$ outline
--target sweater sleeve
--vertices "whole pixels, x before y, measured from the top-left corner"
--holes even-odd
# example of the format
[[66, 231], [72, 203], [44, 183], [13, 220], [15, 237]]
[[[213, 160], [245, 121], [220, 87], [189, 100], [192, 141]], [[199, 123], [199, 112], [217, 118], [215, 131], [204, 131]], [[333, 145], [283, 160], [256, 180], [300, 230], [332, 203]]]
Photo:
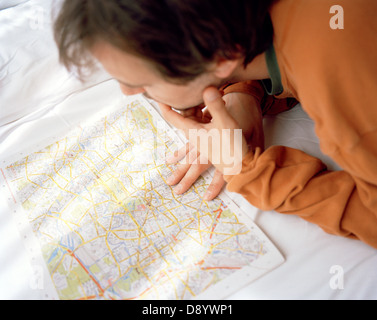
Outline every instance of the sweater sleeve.
[[377, 219], [376, 215], [377, 187], [360, 178], [354, 177], [346, 171], [328, 171], [325, 165], [318, 159], [310, 156], [299, 150], [281, 146], [272, 146], [262, 153], [260, 149], [248, 153], [244, 159], [241, 174], [233, 176], [225, 176], [229, 191], [238, 193], [245, 197], [251, 204], [263, 210], [275, 210], [280, 213], [297, 215], [304, 219], [321, 227], [326, 232], [337, 235], [361, 240], [377, 249]]

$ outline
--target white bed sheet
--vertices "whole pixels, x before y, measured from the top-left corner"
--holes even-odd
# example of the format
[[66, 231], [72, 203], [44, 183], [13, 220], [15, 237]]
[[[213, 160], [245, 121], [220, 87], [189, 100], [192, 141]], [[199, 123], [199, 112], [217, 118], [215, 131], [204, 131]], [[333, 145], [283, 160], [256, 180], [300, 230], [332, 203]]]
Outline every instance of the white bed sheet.
[[[1, 2], [0, 9], [0, 168], [4, 165], [3, 159], [22, 154], [27, 154], [30, 147], [34, 147], [47, 139], [52, 140], [94, 113], [107, 111], [104, 106], [109, 106], [117, 101], [121, 95], [118, 85], [105, 74], [99, 72], [86, 83], [82, 83], [67, 73], [59, 63], [56, 49], [52, 37], [51, 28], [50, 9], [52, 1], [48, 0], [30, 0]], [[232, 194], [233, 199], [257, 224], [273, 242], [287, 260], [281, 266], [230, 296], [229, 299], [377, 299], [377, 251], [361, 242], [325, 234], [318, 226], [310, 224], [295, 216], [286, 216], [272, 211], [266, 212], [258, 211], [237, 194]], [[0, 197], [0, 299], [43, 299], [43, 289], [36, 285], [35, 279], [40, 269], [30, 259], [30, 254], [18, 231], [21, 226], [17, 225], [7, 207], [6, 200]], [[266, 145], [285, 145], [297, 148], [322, 159], [331, 169], [338, 169], [337, 165], [320, 152], [318, 140], [314, 131], [314, 124], [299, 105], [290, 111], [265, 119]], [[339, 282], [334, 282], [335, 277], [341, 275], [340, 271], [344, 272], [344, 284], [339, 289]]]

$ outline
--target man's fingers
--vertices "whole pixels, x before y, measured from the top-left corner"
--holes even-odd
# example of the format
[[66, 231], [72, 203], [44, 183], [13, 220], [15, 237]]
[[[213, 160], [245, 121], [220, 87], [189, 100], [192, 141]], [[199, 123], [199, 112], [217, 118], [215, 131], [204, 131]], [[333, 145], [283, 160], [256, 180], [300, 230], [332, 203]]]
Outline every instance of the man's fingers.
[[214, 174], [214, 176], [211, 183], [206, 192], [203, 198], [204, 200], [208, 201], [212, 200], [218, 196], [222, 190], [226, 182], [225, 181], [222, 173], [218, 170], [216, 170]]
[[211, 166], [210, 162], [209, 164], [203, 164], [181, 165], [177, 169], [167, 181], [168, 185], [175, 185], [174, 190], [175, 194], [182, 194], [188, 190], [197, 180], [201, 175], [204, 172]]
[[165, 120], [175, 127], [182, 130], [187, 134], [189, 129], [193, 129], [198, 128], [198, 122], [189, 118], [186, 118], [172, 109], [172, 108], [164, 104], [160, 103], [159, 104], [159, 105], [161, 113]]
[[[187, 151], [184, 156], [185, 158], [178, 166], [175, 170], [173, 174], [167, 179], [167, 184], [171, 185], [175, 185], [180, 182], [192, 165], [196, 165], [201, 164], [199, 161], [200, 156], [195, 148], [193, 147], [188, 143], [185, 147], [185, 151]], [[182, 149], [180, 151], [184, 149], [182, 147]]]
[[222, 95], [217, 88], [213, 87], [209, 87], [204, 90], [203, 95], [204, 103], [205, 103], [213, 121], [222, 121], [229, 118], [229, 115], [227, 110], [225, 106], [225, 102], [222, 98]]
[[176, 185], [180, 182], [187, 172], [189, 170], [190, 166], [189, 164], [185, 164], [183, 165], [179, 165], [169, 177], [167, 178], [166, 183], [171, 186]]
[[198, 179], [201, 175], [204, 172], [212, 165], [210, 164], [204, 165], [206, 164], [194, 164], [189, 167], [189, 168], [187, 172], [176, 187], [174, 188], [174, 192], [177, 194], [182, 194], [186, 192]]
[[188, 143], [185, 146], [180, 149], [175, 151], [174, 154], [167, 157], [166, 156], [165, 162], [168, 164], [174, 164], [178, 162], [184, 158], [188, 152], [193, 149], [193, 146]]

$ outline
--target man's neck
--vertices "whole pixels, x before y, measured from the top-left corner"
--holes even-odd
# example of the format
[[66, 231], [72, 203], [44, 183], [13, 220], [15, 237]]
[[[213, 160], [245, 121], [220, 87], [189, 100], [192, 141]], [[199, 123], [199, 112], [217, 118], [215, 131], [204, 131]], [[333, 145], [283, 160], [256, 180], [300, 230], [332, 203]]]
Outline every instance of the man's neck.
[[234, 78], [234, 80], [238, 82], [242, 81], [253, 80], [259, 80], [268, 79], [270, 78], [265, 57], [265, 53], [262, 53], [253, 59], [246, 67], [247, 68], [244, 67], [242, 62], [240, 63], [236, 69], [233, 74]]

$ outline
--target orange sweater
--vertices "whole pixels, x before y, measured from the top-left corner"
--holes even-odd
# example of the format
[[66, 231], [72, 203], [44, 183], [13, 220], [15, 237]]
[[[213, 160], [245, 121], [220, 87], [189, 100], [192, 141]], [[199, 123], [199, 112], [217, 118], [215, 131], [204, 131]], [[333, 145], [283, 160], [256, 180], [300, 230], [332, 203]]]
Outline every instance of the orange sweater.
[[245, 157], [240, 175], [224, 177], [228, 183], [228, 190], [242, 194], [252, 205], [264, 210], [275, 210], [282, 213], [298, 215], [308, 221], [316, 224], [329, 233], [359, 239], [377, 249], [377, 18], [377, 0], [340, 0], [335, 2], [343, 7], [344, 13], [344, 29], [332, 29], [329, 22], [334, 15], [329, 12], [334, 0], [279, 0], [270, 11], [274, 29], [274, 46], [283, 92], [275, 97], [266, 95], [257, 81], [240, 84], [228, 88], [226, 92], [237, 91], [250, 93], [260, 102], [265, 113], [274, 113], [286, 110], [294, 104], [287, 97], [296, 98], [315, 123], [316, 133], [319, 137], [321, 150], [337, 162], [345, 171], [329, 172], [321, 161], [298, 150], [286, 147], [274, 146], [262, 152], [258, 149]]

